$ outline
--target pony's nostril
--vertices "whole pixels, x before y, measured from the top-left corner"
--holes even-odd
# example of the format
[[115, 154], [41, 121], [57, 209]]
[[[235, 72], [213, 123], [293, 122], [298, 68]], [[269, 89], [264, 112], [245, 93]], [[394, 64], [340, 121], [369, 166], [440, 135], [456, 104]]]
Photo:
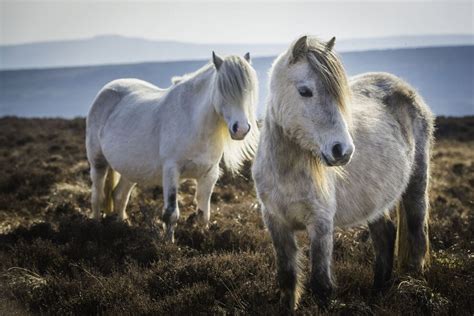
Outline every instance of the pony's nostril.
[[232, 126], [232, 131], [235, 135], [236, 132], [237, 134], [238, 128], [239, 127], [237, 122], [235, 122]]
[[342, 158], [343, 154], [342, 151], [342, 147], [340, 143], [337, 143], [333, 146], [332, 151], [333, 158], [337, 160]]

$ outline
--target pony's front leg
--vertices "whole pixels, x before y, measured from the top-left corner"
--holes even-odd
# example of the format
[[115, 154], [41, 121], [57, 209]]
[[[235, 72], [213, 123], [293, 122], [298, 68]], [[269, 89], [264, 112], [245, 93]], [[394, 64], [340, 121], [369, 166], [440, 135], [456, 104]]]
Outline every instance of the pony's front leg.
[[177, 198], [179, 179], [179, 172], [177, 166], [173, 164], [174, 165], [165, 166], [163, 170], [163, 188], [164, 206], [162, 218], [165, 228], [165, 239], [168, 241], [174, 242], [174, 232], [179, 216], [179, 210], [177, 202]]
[[294, 232], [286, 223], [282, 223], [279, 219], [264, 211], [263, 212], [266, 225], [271, 235], [276, 256], [277, 272], [277, 279], [280, 292], [280, 304], [284, 310], [284, 314], [293, 314], [294, 311], [297, 305], [301, 294], [301, 290], [299, 284], [299, 277], [300, 271], [298, 259], [298, 249]]
[[318, 212], [307, 226], [311, 244], [310, 256], [311, 258], [311, 266], [310, 289], [315, 297], [319, 305], [323, 307], [327, 306], [332, 295], [334, 286], [331, 269], [333, 245], [333, 231], [334, 227], [333, 222], [333, 218], [328, 214]]
[[211, 197], [215, 184], [218, 178], [219, 172], [217, 165], [212, 170], [202, 177], [198, 179], [197, 184], [196, 198], [197, 202], [197, 212], [195, 215], [200, 222], [206, 227], [207, 229], [210, 217]]

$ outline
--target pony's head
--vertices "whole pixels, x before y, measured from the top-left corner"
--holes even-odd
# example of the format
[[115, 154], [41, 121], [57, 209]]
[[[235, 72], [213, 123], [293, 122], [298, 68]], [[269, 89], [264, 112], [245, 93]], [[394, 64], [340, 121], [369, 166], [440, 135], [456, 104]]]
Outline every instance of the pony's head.
[[223, 58], [213, 52], [213, 61], [216, 71], [216, 89], [213, 100], [214, 105], [217, 112], [225, 121], [232, 139], [237, 140], [243, 140], [252, 128], [252, 124], [249, 120], [249, 113], [253, 108], [253, 101], [254, 87], [256, 80], [255, 72], [250, 65], [250, 56], [248, 52], [243, 58], [236, 56], [231, 56]]
[[348, 163], [354, 151], [353, 141], [349, 132], [350, 116], [348, 105], [350, 97], [350, 91], [345, 71], [338, 57], [333, 51], [335, 37], [328, 42], [324, 42], [303, 35], [288, 50], [277, 58], [273, 66], [270, 81], [270, 102], [267, 114], [281, 126], [286, 134], [304, 149], [311, 152], [328, 166], [340, 166]]
[[224, 160], [227, 166], [233, 171], [238, 171], [243, 159], [247, 159], [252, 157], [258, 140], [258, 129], [256, 125], [255, 112], [255, 108], [258, 97], [258, 82], [256, 73], [250, 63], [250, 55], [248, 52], [244, 57], [236, 56], [230, 56], [223, 58], [212, 52], [212, 62], [216, 70], [214, 78], [214, 90], [212, 102], [216, 111], [222, 118], [226, 126], [224, 154]]

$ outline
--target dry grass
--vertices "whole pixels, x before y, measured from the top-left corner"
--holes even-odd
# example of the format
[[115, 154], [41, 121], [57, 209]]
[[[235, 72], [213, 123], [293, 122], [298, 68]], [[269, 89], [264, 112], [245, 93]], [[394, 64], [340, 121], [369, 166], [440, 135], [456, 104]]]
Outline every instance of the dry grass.
[[[83, 142], [85, 120], [34, 120], [5, 118], [0, 120], [0, 276], [0, 310], [5, 314], [165, 314], [274, 314], [278, 312], [278, 298], [275, 280], [275, 266], [270, 239], [263, 226], [247, 168], [242, 176], [233, 179], [227, 174], [222, 177], [213, 196], [212, 224], [208, 231], [186, 225], [186, 218], [192, 213], [193, 183], [184, 183], [180, 203], [182, 215], [176, 234], [177, 242], [173, 245], [162, 243], [156, 227], [147, 227], [143, 214], [151, 214], [162, 207], [161, 189], [136, 190], [129, 207], [132, 227], [107, 218], [99, 222], [89, 221], [89, 178]], [[335, 251], [335, 271], [339, 287], [336, 298], [329, 307], [330, 314], [441, 314], [472, 315], [474, 311], [474, 140], [474, 117], [461, 119], [438, 119], [438, 139], [433, 157], [430, 228], [433, 260], [431, 270], [422, 278], [395, 275], [392, 287], [384, 294], [371, 293], [373, 253], [367, 228], [362, 227], [336, 232]], [[320, 313], [311, 296], [304, 295], [299, 311], [302, 315]], [[308, 248], [306, 236], [301, 235], [300, 240], [305, 256]]]

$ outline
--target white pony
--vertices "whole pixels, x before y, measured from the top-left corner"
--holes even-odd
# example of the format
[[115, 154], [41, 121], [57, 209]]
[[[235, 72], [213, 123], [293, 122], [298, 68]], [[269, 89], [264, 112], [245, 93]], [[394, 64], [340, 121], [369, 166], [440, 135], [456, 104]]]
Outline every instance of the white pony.
[[308, 286], [322, 307], [329, 303], [334, 286], [331, 268], [334, 226], [347, 226], [368, 222], [376, 257], [374, 268], [374, 288], [378, 290], [385, 288], [391, 277], [394, 254], [396, 229], [390, 218], [384, 215], [400, 203], [397, 244], [398, 264], [402, 270], [422, 272], [429, 258], [429, 242], [427, 228], [430, 151], [433, 129], [433, 117], [428, 107], [414, 89], [397, 77], [384, 73], [367, 73], [348, 79], [340, 59], [333, 51], [335, 38], [326, 43], [304, 35], [274, 61], [270, 77], [270, 89], [265, 120], [262, 128], [260, 141], [253, 168], [253, 174], [264, 220], [273, 240], [277, 261], [277, 274], [283, 306], [292, 313], [301, 292], [295, 230], [306, 229], [311, 241], [311, 273]]
[[[102, 209], [107, 213], [116, 212], [121, 220], [128, 219], [125, 210], [134, 185], [163, 185], [164, 205], [162, 216], [165, 227], [167, 240], [174, 241], [174, 231], [179, 215], [177, 200], [177, 190], [181, 179], [197, 179], [197, 216], [206, 226], [210, 216], [210, 197], [219, 175], [219, 162], [223, 156], [226, 166], [233, 172], [238, 172], [242, 162], [253, 155], [258, 138], [254, 111], [258, 89], [256, 73], [250, 64], [250, 56], [248, 52], [244, 57], [232, 56], [222, 58], [213, 53], [213, 61], [192, 74], [173, 79], [173, 85], [167, 89], [161, 89], [149, 83], [135, 79], [119, 79], [106, 84], [98, 94], [88, 114], [86, 125], [86, 149], [91, 168], [93, 217], [98, 219]], [[115, 176], [116, 172], [120, 175], [120, 181]]]

